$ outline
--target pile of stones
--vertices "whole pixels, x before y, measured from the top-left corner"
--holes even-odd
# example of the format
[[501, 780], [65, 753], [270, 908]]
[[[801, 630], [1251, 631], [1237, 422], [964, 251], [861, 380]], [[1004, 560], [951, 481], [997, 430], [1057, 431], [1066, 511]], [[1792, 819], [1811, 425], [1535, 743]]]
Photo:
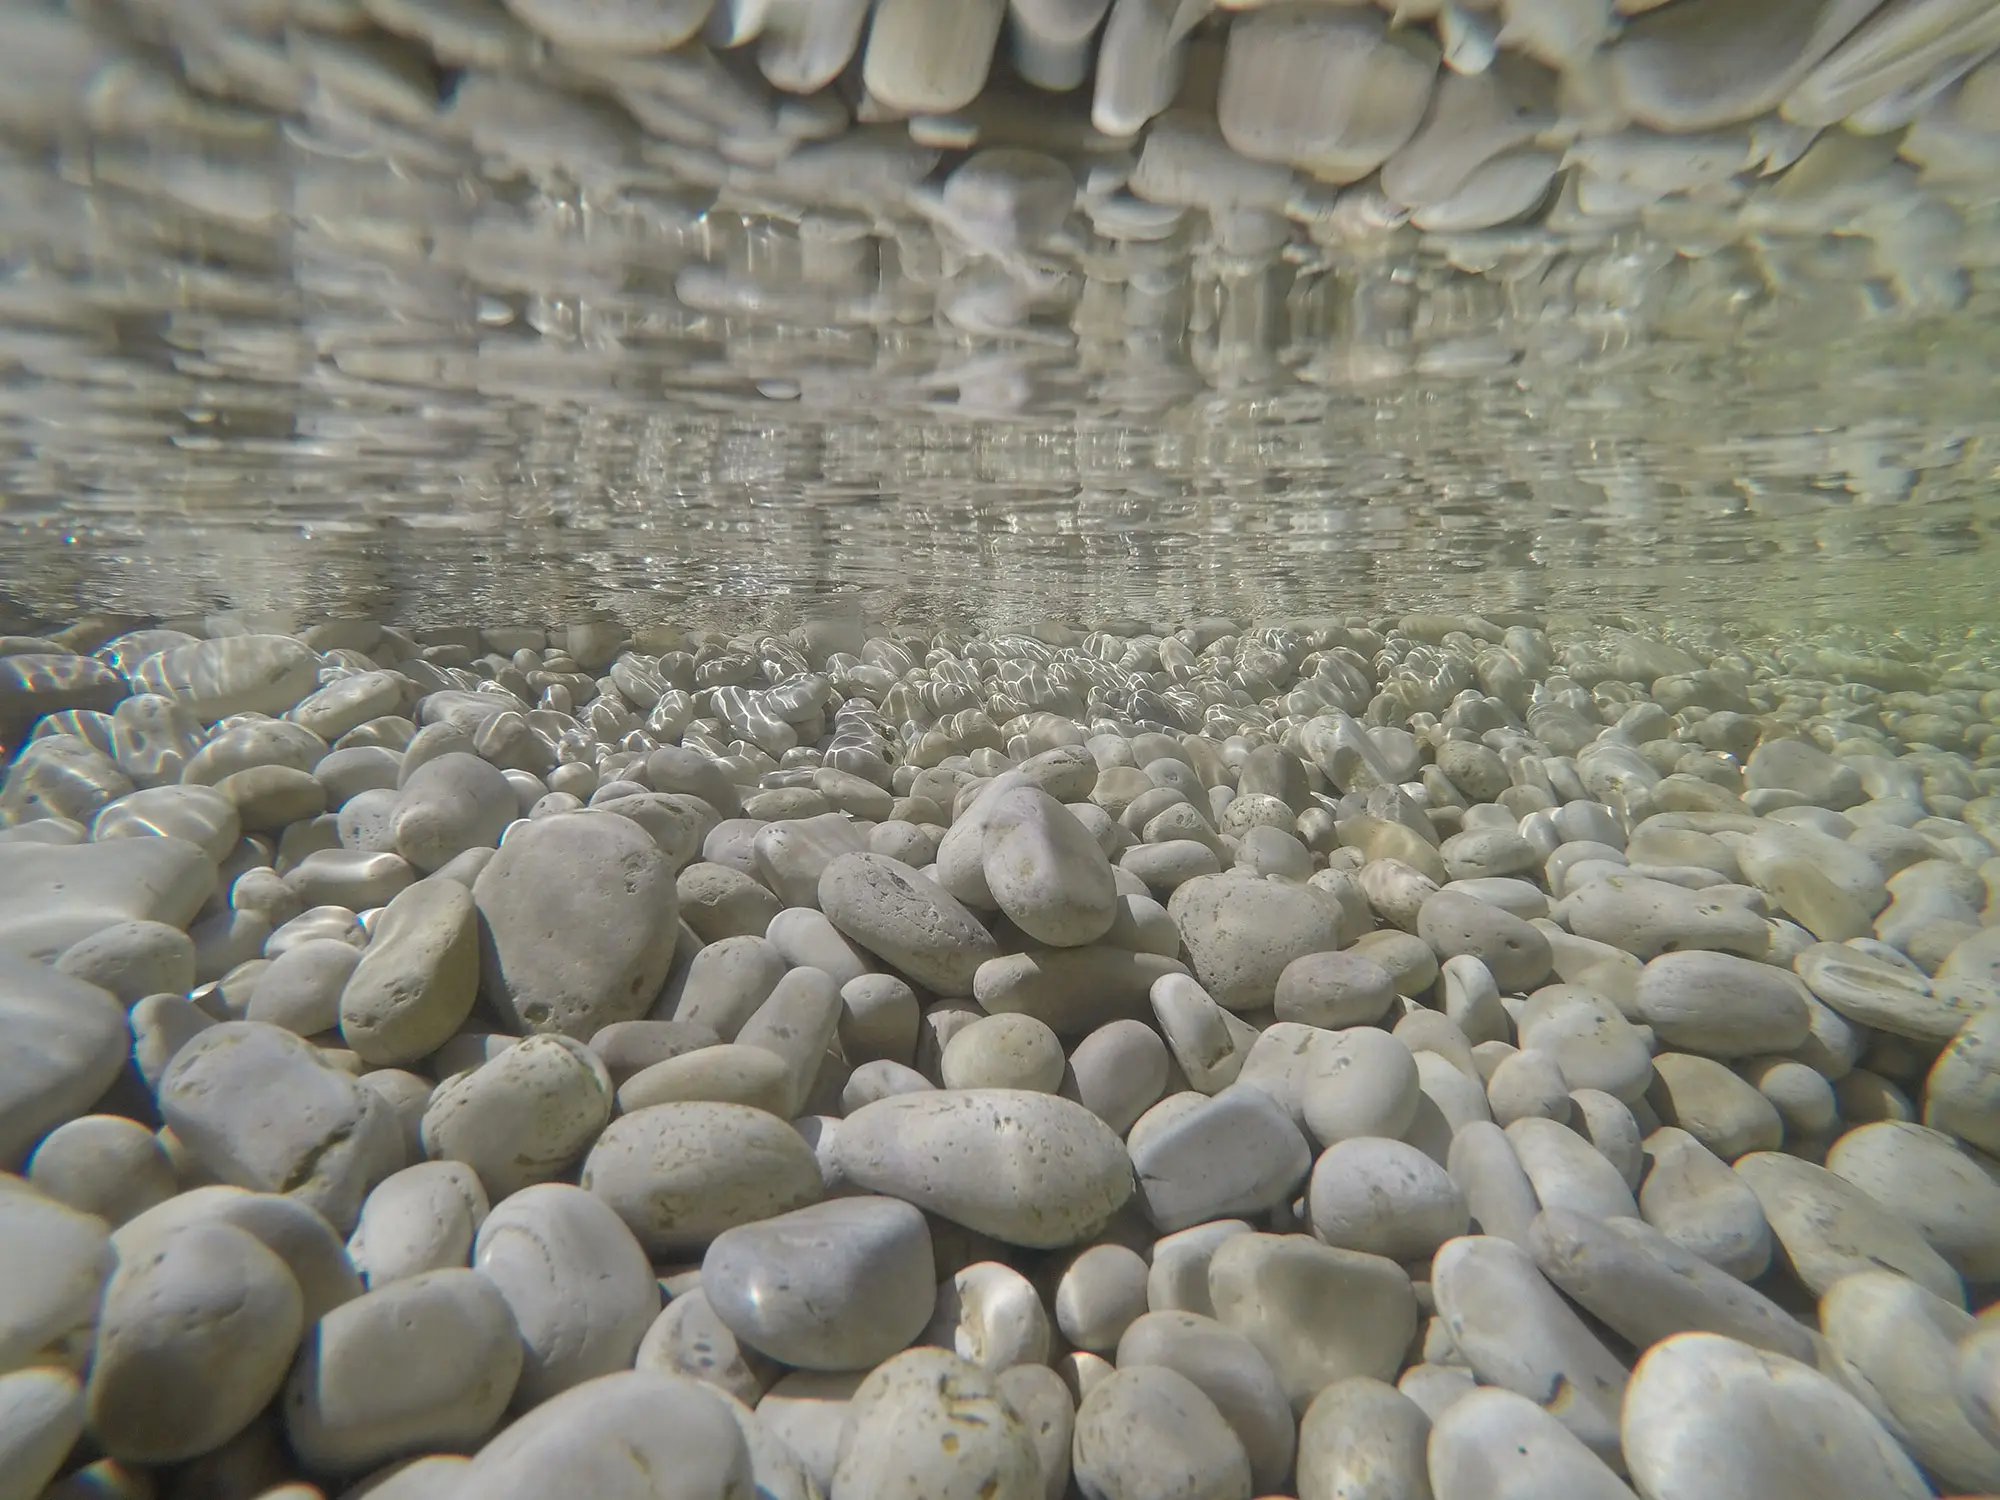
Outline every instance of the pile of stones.
[[284, 635], [223, 617], [0, 640], [0, 1159], [0, 1495], [30, 1499], [1062, 1500], [1873, 1499], [2000, 1488], [2000, 983], [2000, 654], [1979, 640], [1760, 640], [1600, 626], [1552, 632], [1531, 616], [1428, 615], [929, 636], [825, 624], [747, 636], [612, 626], [399, 629], [343, 618]]

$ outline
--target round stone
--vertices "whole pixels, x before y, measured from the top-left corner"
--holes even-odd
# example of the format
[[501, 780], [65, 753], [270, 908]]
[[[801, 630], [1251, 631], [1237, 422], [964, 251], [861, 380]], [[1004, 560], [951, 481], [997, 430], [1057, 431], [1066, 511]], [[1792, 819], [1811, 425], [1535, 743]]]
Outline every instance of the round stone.
[[1026, 1015], [1001, 1014], [976, 1020], [952, 1037], [941, 1056], [941, 1071], [945, 1087], [953, 1089], [997, 1088], [1054, 1094], [1062, 1083], [1066, 1064], [1060, 1041], [1046, 1024]]
[[1276, 1019], [1330, 1029], [1372, 1025], [1382, 1021], [1398, 997], [1393, 976], [1381, 964], [1354, 952], [1323, 951], [1303, 955], [1289, 962], [1278, 977], [1272, 1002]]
[[1299, 1500], [1347, 1500], [1351, 1496], [1381, 1496], [1385, 1500], [1414, 1500], [1429, 1488], [1425, 1447], [1431, 1431], [1430, 1419], [1414, 1400], [1381, 1381], [1356, 1376], [1327, 1386], [1315, 1398], [1301, 1420], [1298, 1439], [1297, 1470]]
[[[612, 1120], [586, 1156], [580, 1183], [607, 1203], [631, 1229], [649, 1255], [662, 1259], [699, 1253], [722, 1231], [804, 1206], [821, 1198], [821, 1171], [812, 1149], [787, 1123], [764, 1111], [729, 1103], [687, 1102], [650, 1106]], [[846, 1139], [848, 1120], [836, 1140]], [[895, 1100], [867, 1107], [880, 1110]]]
[[91, 1431], [108, 1454], [131, 1463], [170, 1464], [212, 1451], [243, 1430], [279, 1391], [306, 1323], [300, 1287], [283, 1261], [252, 1235], [227, 1223], [190, 1224], [161, 1237], [139, 1254], [122, 1260], [106, 1291], [87, 1391]]
[[1467, 1232], [1470, 1217], [1465, 1195], [1445, 1169], [1417, 1148], [1399, 1140], [1362, 1137], [1342, 1140], [1326, 1148], [1313, 1168], [1307, 1197], [1313, 1233], [1326, 1244], [1406, 1262], [1426, 1260], [1444, 1241]]
[[1294, 1416], [1285, 1392], [1268, 1362], [1246, 1336], [1208, 1316], [1180, 1310], [1155, 1310], [1135, 1320], [1118, 1341], [1115, 1362], [1119, 1370], [1158, 1365], [1185, 1376], [1213, 1403], [1246, 1451], [1255, 1493], [1266, 1494], [1279, 1490], [1292, 1468], [1295, 1449]]
[[414, 1062], [434, 1052], [463, 1025], [477, 996], [480, 960], [477, 915], [471, 891], [454, 881], [436, 878], [417, 882], [392, 898], [374, 922], [368, 945], [338, 996], [338, 1022], [344, 1042], [365, 1062], [380, 1067]]
[[1109, 861], [1089, 831], [1063, 805], [1039, 787], [1023, 786], [1004, 792], [986, 810], [981, 847], [982, 870], [994, 904], [1029, 938], [1052, 946], [1073, 947], [1097, 941], [1108, 933], [1118, 913], [1118, 893]]
[[527, 1186], [557, 1177], [587, 1150], [611, 1118], [614, 1098], [609, 1076], [594, 1052], [566, 1035], [534, 1036], [509, 1047], [473, 1071], [449, 1078], [437, 1088], [424, 1112], [420, 1133], [427, 1155], [434, 1159], [459, 1161], [471, 1166], [494, 1202]]
[[515, 830], [474, 882], [473, 894], [481, 919], [481, 991], [506, 1025], [527, 1032], [559, 1032], [583, 1041], [605, 1024], [644, 1017], [658, 996], [672, 964], [679, 928], [673, 871], [653, 840], [628, 818], [571, 812], [537, 820]]
[[337, 1307], [315, 1325], [287, 1381], [282, 1403], [286, 1441], [308, 1471], [328, 1475], [356, 1475], [400, 1457], [476, 1447], [503, 1415], [523, 1366], [522, 1344], [506, 1299], [489, 1277], [467, 1269], [439, 1269], [400, 1280]]
[[1252, 1500], [1250, 1463], [1241, 1441], [1213, 1403], [1193, 1381], [1166, 1366], [1138, 1365], [1120, 1369], [1089, 1392], [1078, 1409], [1073, 1447], [1075, 1476], [1083, 1491], [1110, 1500], [1143, 1500], [1170, 1493], [1192, 1500]]
[[1045, 1478], [1031, 1434], [1002, 1396], [994, 1376], [943, 1349], [923, 1348], [906, 1351], [883, 1363], [854, 1389], [841, 1433], [828, 1500], [1043, 1500]]
[[935, 1307], [931, 1238], [922, 1214], [906, 1203], [887, 1198], [839, 1198], [724, 1231], [711, 1243], [702, 1261], [702, 1289], [717, 1316], [746, 1345], [796, 1369], [867, 1371], [907, 1346], [928, 1325]]
[[474, 1238], [489, 1212], [489, 1199], [474, 1170], [457, 1161], [424, 1161], [391, 1175], [372, 1190], [362, 1206], [359, 1222], [347, 1245], [350, 1258], [372, 1289], [429, 1271], [469, 1265]]
[[1291, 963], [1305, 955], [1336, 950], [1340, 945], [1340, 921], [1336, 910], [1311, 888], [1229, 874], [1196, 877], [1177, 887], [1167, 905], [1181, 933], [1196, 977], [1221, 1006], [1239, 1012], [1273, 1007], [1279, 979]]
[[1071, 1261], [1058, 1280], [1053, 1301], [1057, 1325], [1072, 1347], [1103, 1355], [1117, 1348], [1124, 1332], [1134, 1320], [1147, 1311], [1147, 1265], [1137, 1252], [1121, 1244], [1096, 1244]]
[[117, 1115], [88, 1115], [68, 1122], [45, 1136], [28, 1162], [27, 1177], [41, 1191], [81, 1213], [95, 1214], [114, 1228], [175, 1195], [180, 1188], [173, 1166], [153, 1132], [132, 1120]]

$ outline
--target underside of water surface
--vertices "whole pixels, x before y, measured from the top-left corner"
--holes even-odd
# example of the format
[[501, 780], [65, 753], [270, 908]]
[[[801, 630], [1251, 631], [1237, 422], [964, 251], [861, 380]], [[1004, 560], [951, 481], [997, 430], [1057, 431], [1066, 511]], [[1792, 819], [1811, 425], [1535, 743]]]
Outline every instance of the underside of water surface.
[[2000, 97], [2000, 24], [1985, 3], [1559, 4], [1244, 7], [963, 3], [596, 6], [168, 0], [66, 6], [14, 0], [0, 92], [0, 628], [48, 629], [84, 610], [134, 619], [240, 610], [287, 629], [346, 612], [423, 624], [586, 618], [784, 625], [831, 599], [882, 624], [1008, 627], [1468, 607], [1740, 626], [1956, 629], [1991, 621]]

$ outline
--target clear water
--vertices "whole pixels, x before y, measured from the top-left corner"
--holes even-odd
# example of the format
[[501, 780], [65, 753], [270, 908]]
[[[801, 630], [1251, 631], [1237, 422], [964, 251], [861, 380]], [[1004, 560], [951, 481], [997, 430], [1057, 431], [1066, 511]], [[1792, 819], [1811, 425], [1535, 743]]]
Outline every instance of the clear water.
[[178, 93], [171, 112], [105, 105], [100, 72], [77, 64], [74, 90], [10, 110], [0, 164], [0, 629], [23, 629], [89, 612], [152, 616], [233, 608], [300, 623], [332, 611], [410, 620], [785, 621], [831, 597], [884, 622], [991, 623], [1500, 606], [1752, 626], [1839, 623], [1957, 629], [1994, 622], [2000, 511], [1995, 482], [2000, 237], [1974, 219], [1951, 264], [1909, 271], [1862, 238], [1802, 233], [1713, 243], [1638, 228], [1564, 245], [1521, 234], [1405, 238], [1374, 258], [1223, 254], [1181, 230], [1159, 243], [1115, 244], [1082, 229], [1031, 307], [954, 263], [920, 217], [893, 203], [752, 212], [671, 178], [574, 188], [447, 148]]

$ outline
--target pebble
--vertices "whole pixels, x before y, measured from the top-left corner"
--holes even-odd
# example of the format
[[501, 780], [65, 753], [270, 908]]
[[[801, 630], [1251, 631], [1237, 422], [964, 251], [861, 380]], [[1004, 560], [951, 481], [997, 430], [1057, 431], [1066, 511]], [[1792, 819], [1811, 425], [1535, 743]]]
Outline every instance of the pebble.
[[1201, 1101], [1142, 1139], [1131, 1142], [1129, 1171], [1137, 1178], [1137, 1201], [1149, 1221], [1165, 1234], [1213, 1219], [1259, 1213], [1290, 1199], [1312, 1169], [1312, 1153], [1299, 1128], [1267, 1093], [1246, 1085], [1235, 1085]]
[[156, 922], [185, 930], [207, 901], [217, 882], [215, 862], [203, 848], [179, 836], [149, 835], [73, 845], [10, 845], [0, 867], [0, 953], [46, 962], [104, 928], [126, 921]]
[[1390, 1011], [1398, 995], [1393, 977], [1382, 965], [1352, 951], [1325, 951], [1301, 955], [1280, 971], [1271, 1002], [1277, 1019], [1334, 1030], [1378, 1024]]
[[235, 635], [170, 647], [141, 661], [130, 674], [136, 690], [169, 699], [206, 724], [244, 713], [281, 714], [315, 690], [319, 657], [305, 645], [285, 635]]
[[1604, 1461], [1540, 1404], [1506, 1388], [1482, 1387], [1465, 1394], [1435, 1415], [1427, 1450], [1431, 1491], [1437, 1500], [1539, 1500], [1556, 1495], [1568, 1500], [1636, 1500], [1632, 1491]]
[[1954, 1306], [1964, 1306], [1965, 1292], [1959, 1276], [1908, 1221], [1895, 1216], [1860, 1189], [1826, 1169], [1773, 1151], [1747, 1155], [1735, 1164], [1736, 1174], [1752, 1189], [1795, 1276], [1813, 1295], [1824, 1295], [1843, 1275], [1885, 1267], [1899, 1271]]
[[1810, 1015], [1805, 988], [1792, 974], [1724, 953], [1668, 953], [1649, 962], [1640, 976], [1636, 996], [1639, 1013], [1664, 1045], [1722, 1058], [1788, 1051], [1804, 1043], [1810, 1033]]
[[1399, 1140], [1359, 1137], [1336, 1142], [1322, 1152], [1312, 1170], [1307, 1206], [1314, 1235], [1329, 1245], [1380, 1255], [1402, 1263], [1425, 1261], [1447, 1240], [1468, 1232], [1469, 1211], [1465, 1194], [1445, 1169], [1417, 1148]]
[[555, 1178], [583, 1155], [611, 1118], [614, 1095], [609, 1076], [595, 1053], [566, 1035], [532, 1036], [498, 1053], [481, 1066], [441, 1082], [422, 1115], [421, 1138], [427, 1155], [436, 1160], [458, 1160], [473, 1168], [494, 1202], [530, 1185]]
[[698, 1286], [675, 1294], [648, 1328], [635, 1354], [635, 1368], [685, 1376], [711, 1385], [753, 1406], [775, 1379], [778, 1366], [755, 1351], [746, 1349], [717, 1315]]
[[1538, 1268], [1559, 1290], [1637, 1348], [1647, 1348], [1676, 1333], [1694, 1331], [1718, 1333], [1803, 1362], [1814, 1360], [1814, 1343], [1808, 1331], [1771, 1300], [1677, 1244], [1643, 1221], [1629, 1218], [1594, 1219], [1562, 1209], [1548, 1209], [1533, 1221], [1526, 1245]]
[[949, 1089], [1000, 1088], [1055, 1094], [1063, 1081], [1066, 1064], [1060, 1041], [1049, 1027], [1030, 1016], [1003, 1014], [976, 1020], [953, 1036], [943, 1051], [940, 1065], [944, 1086]]
[[793, 1368], [833, 1371], [871, 1369], [909, 1345], [929, 1323], [937, 1302], [931, 1274], [932, 1241], [921, 1212], [895, 1199], [858, 1197], [829, 1200], [760, 1222], [727, 1229], [711, 1243], [702, 1260], [702, 1290], [715, 1314], [743, 1344]]
[[1431, 1267], [1433, 1297], [1456, 1348], [1482, 1383], [1501, 1386], [1540, 1403], [1590, 1449], [1611, 1465], [1619, 1462], [1619, 1414], [1628, 1372], [1541, 1275], [1526, 1249], [1493, 1236], [1470, 1236], [1451, 1241], [1439, 1250]]
[[481, 920], [481, 994], [504, 1023], [521, 1031], [556, 1032], [583, 1040], [606, 1024], [646, 1016], [667, 978], [679, 932], [673, 872], [656, 845], [637, 825], [623, 818], [573, 813], [538, 819], [515, 831], [474, 882], [472, 894]]
[[1167, 904], [1170, 915], [1181, 932], [1195, 976], [1221, 1006], [1239, 1012], [1273, 1007], [1278, 979], [1295, 959], [1340, 948], [1340, 919], [1318, 895], [1306, 888], [1230, 874], [1197, 877], [1178, 886]]
[[526, 1410], [603, 1375], [632, 1368], [640, 1342], [660, 1310], [660, 1291], [644, 1251], [623, 1222], [600, 1198], [567, 1183], [545, 1183], [518, 1191], [496, 1205], [480, 1225], [474, 1242], [473, 1267], [498, 1289], [518, 1331], [523, 1362], [509, 1390], [516, 1408]]
[[854, 1388], [840, 1435], [837, 1460], [827, 1492], [829, 1500], [1037, 1500], [1045, 1490], [1041, 1463], [1031, 1433], [1002, 1396], [995, 1377], [946, 1350], [925, 1348], [906, 1351], [882, 1364]]
[[1301, 1420], [1298, 1433], [1297, 1478], [1299, 1500], [1346, 1500], [1349, 1496], [1380, 1500], [1417, 1500], [1431, 1490], [1426, 1451], [1431, 1435], [1431, 1418], [1408, 1396], [1380, 1381], [1358, 1376], [1326, 1387], [1315, 1398]]
[[818, 904], [843, 934], [912, 981], [943, 997], [972, 995], [974, 976], [983, 962], [999, 954], [994, 940], [969, 909], [936, 882], [900, 863], [871, 853], [842, 854], [828, 862], [818, 879]]
[[1133, 1165], [1118, 1137], [1082, 1105], [1051, 1095], [1016, 1090], [982, 1089], [896, 1096], [867, 1105], [843, 1121], [833, 1148], [833, 1160], [848, 1182], [886, 1194], [1001, 1241], [1030, 1248], [1051, 1248], [1079, 1242], [1103, 1227], [1131, 1194]]
[[1093, 837], [1061, 803], [1038, 787], [1022, 786], [1000, 795], [985, 810], [981, 847], [981, 869], [994, 905], [1019, 929], [1034, 941], [1058, 947], [1077, 947], [1105, 937], [1118, 914], [1118, 895], [1110, 863]]
[[1088, 1394], [1078, 1409], [1073, 1447], [1074, 1473], [1081, 1489], [1109, 1500], [1135, 1500], [1172, 1493], [1194, 1500], [1251, 1500], [1253, 1492], [1251, 1468], [1243, 1444], [1213, 1402], [1186, 1376], [1167, 1366], [1137, 1365], [1122, 1367]]
[[174, 1463], [211, 1452], [243, 1430], [280, 1389], [306, 1324], [304, 1298], [287, 1264], [252, 1235], [228, 1223], [208, 1222], [182, 1225], [121, 1262], [105, 1291], [86, 1394], [91, 1434], [109, 1455], [132, 1463]]
[[1651, 1164], [1639, 1193], [1642, 1218], [1676, 1244], [1743, 1281], [1754, 1281], [1763, 1275], [1772, 1254], [1772, 1234], [1759, 1199], [1746, 1180], [1689, 1133], [1676, 1127], [1661, 1127], [1646, 1138], [1645, 1150]]
[[1784, 1123], [1775, 1105], [1734, 1071], [1709, 1058], [1678, 1052], [1663, 1052], [1653, 1059], [1657, 1080], [1647, 1099], [1662, 1123], [1686, 1130], [1717, 1156], [1730, 1162], [1752, 1152], [1777, 1150], [1784, 1138]]
[[999, 1372], [1017, 1365], [1046, 1363], [1051, 1349], [1052, 1331], [1050, 1318], [1035, 1286], [1013, 1268], [994, 1261], [978, 1261], [959, 1269], [938, 1286], [933, 1318], [923, 1334], [922, 1342], [952, 1349], [960, 1357], [988, 1371]]
[[117, 1115], [95, 1114], [73, 1119], [44, 1135], [27, 1163], [26, 1176], [44, 1194], [78, 1212], [98, 1216], [113, 1228], [174, 1196], [180, 1189], [172, 1164], [153, 1133], [135, 1121]]
[[1872, 1411], [1909, 1454], [1952, 1489], [1971, 1493], [1992, 1491], [2000, 1480], [2000, 1450], [1980, 1433], [1961, 1406], [1957, 1377], [1957, 1346], [1980, 1325], [1971, 1315], [1927, 1292], [1904, 1277], [1887, 1271], [1855, 1273], [1836, 1282], [1821, 1301], [1820, 1320], [1833, 1360], [1833, 1371]]
[[131, 1044], [126, 1019], [118, 999], [94, 984], [0, 952], [0, 1030], [9, 1040], [0, 1057], [0, 1164], [16, 1168], [44, 1134], [87, 1113], [117, 1078]]
[[424, 1161], [388, 1176], [369, 1193], [347, 1247], [348, 1255], [371, 1289], [430, 1271], [468, 1266], [475, 1238], [489, 1211], [489, 1198], [476, 1173], [461, 1161]]
[[484, 1445], [456, 1478], [462, 1492], [500, 1500], [538, 1500], [552, 1494], [588, 1494], [603, 1500], [679, 1500], [683, 1497], [754, 1495], [750, 1450], [724, 1395], [696, 1381], [663, 1373], [627, 1369], [575, 1385], [514, 1422]]
[[1296, 1412], [1303, 1412], [1320, 1390], [1338, 1380], [1361, 1374], [1386, 1381], [1395, 1374], [1418, 1326], [1417, 1302], [1406, 1273], [1382, 1257], [1328, 1247], [1300, 1234], [1232, 1233], [1215, 1246], [1209, 1258], [1208, 1289], [1216, 1318], [1246, 1336], [1271, 1365]]
[[387, 1105], [305, 1040], [276, 1026], [233, 1020], [197, 1032], [179, 1048], [161, 1076], [157, 1097], [162, 1118], [197, 1162], [223, 1182], [259, 1191], [285, 1193], [312, 1207], [344, 1234], [355, 1225], [363, 1198], [376, 1183], [403, 1165], [401, 1133]]
[[117, 1263], [105, 1222], [7, 1178], [0, 1178], [0, 1243], [14, 1272], [0, 1286], [0, 1372], [44, 1364], [82, 1374], [91, 1357], [102, 1292]]
[[315, 1324], [281, 1396], [286, 1442], [308, 1471], [322, 1475], [356, 1475], [400, 1458], [476, 1447], [503, 1415], [523, 1367], [522, 1342], [507, 1300], [490, 1277], [469, 1269], [437, 1269], [404, 1278], [337, 1307]]
[[26, 1496], [38, 1495], [63, 1465], [85, 1425], [85, 1406], [79, 1381], [67, 1371], [39, 1367], [0, 1375], [0, 1481], [11, 1493]]
[[1916, 1467], [1862, 1403], [1817, 1369], [1712, 1333], [1686, 1333], [1650, 1348], [1633, 1372], [1622, 1420], [1623, 1450], [1635, 1483], [1647, 1500], [1748, 1500], [1752, 1496], [1814, 1496], [1837, 1500], [1919, 1500], [1930, 1492]]
[[[821, 1197], [821, 1172], [812, 1150], [790, 1126], [767, 1112], [736, 1104], [680, 1101], [643, 1108], [611, 1120], [585, 1158], [580, 1184], [606, 1202], [635, 1234], [648, 1255], [663, 1259], [700, 1252], [723, 1230], [805, 1206]], [[844, 1142], [851, 1122], [845, 1122], [837, 1139]]]
[[1942, 1134], [1907, 1122], [1881, 1121], [1850, 1130], [1836, 1141], [1826, 1155], [1825, 1169], [1862, 1190], [1893, 1217], [1914, 1227], [1969, 1284], [2000, 1281], [2000, 1188], [1983, 1164]]

